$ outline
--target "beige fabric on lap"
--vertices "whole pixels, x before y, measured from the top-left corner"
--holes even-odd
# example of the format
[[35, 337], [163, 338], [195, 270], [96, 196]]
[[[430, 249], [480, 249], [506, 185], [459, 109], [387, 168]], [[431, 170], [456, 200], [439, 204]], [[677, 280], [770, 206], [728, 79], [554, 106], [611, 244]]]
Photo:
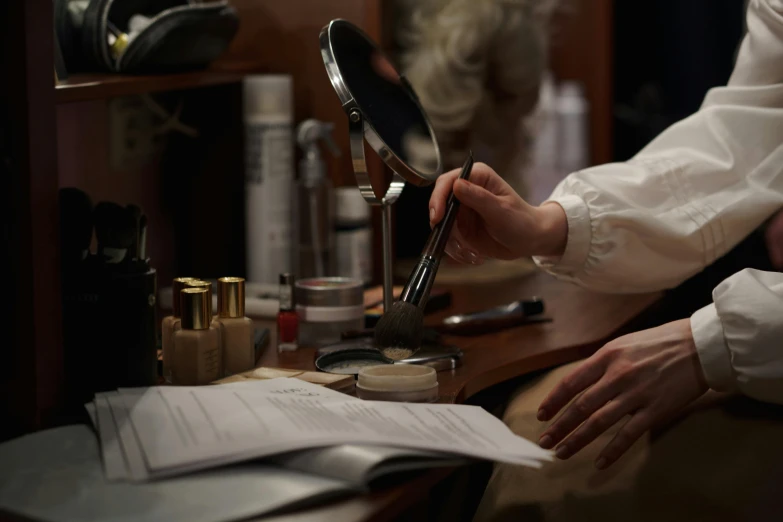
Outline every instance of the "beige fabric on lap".
[[[537, 521], [579, 522], [584, 521], [698, 521], [783, 520], [783, 410], [780, 406], [763, 404], [741, 397], [728, 398], [709, 394], [684, 415], [659, 432], [639, 440], [621, 460], [604, 472], [595, 469], [594, 462], [601, 450], [623, 423], [618, 424], [568, 461], [556, 460], [539, 470], [507, 465], [496, 466], [474, 522]], [[575, 367], [575, 363], [554, 370], [528, 383], [518, 391], [507, 409], [504, 420], [515, 433], [536, 441], [547, 425], [536, 420], [537, 407], [552, 387]]]

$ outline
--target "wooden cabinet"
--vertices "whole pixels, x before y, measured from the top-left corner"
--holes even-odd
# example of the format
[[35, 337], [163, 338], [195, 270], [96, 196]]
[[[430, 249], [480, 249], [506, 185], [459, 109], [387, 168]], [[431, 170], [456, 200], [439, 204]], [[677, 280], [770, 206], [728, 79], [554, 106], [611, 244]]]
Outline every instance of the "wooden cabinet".
[[[0, 71], [0, 168], [3, 174], [0, 195], [6, 264], [3, 312], [11, 334], [0, 337], [3, 356], [0, 437], [5, 438], [62, 420], [63, 362], [57, 196], [61, 185], [76, 185], [94, 194], [94, 199], [114, 199], [121, 203], [134, 196], [154, 205], [166, 199], [163, 178], [173, 170], [163, 161], [141, 170], [119, 171], [108, 166], [106, 126], [106, 103], [112, 97], [154, 92], [181, 92], [192, 106], [202, 103], [201, 124], [218, 123], [226, 132], [200, 146], [198, 161], [184, 157], [179, 169], [198, 176], [189, 198], [216, 206], [212, 213], [232, 212], [234, 223], [243, 218], [235, 189], [242, 179], [241, 78], [248, 73], [289, 73], [294, 77], [296, 121], [312, 117], [336, 122], [336, 136], [344, 153], [341, 158], [328, 160], [337, 184], [350, 184], [353, 179], [347, 137], [347, 122], [321, 62], [318, 40], [319, 29], [334, 18], [345, 18], [363, 27], [374, 38], [381, 39], [381, 0], [322, 1], [318, 0], [234, 0], [241, 19], [241, 29], [230, 50], [209, 70], [183, 74], [137, 77], [113, 75], [76, 75], [54, 87], [52, 0], [27, 0], [23, 2], [4, 2], [0, 10]], [[155, 228], [165, 237], [151, 240], [161, 286], [186, 261], [177, 248], [193, 253], [197, 243], [191, 235], [180, 233], [170, 209], [151, 208], [150, 232]], [[206, 269], [244, 264], [244, 249], [230, 247], [244, 238], [241, 228], [226, 248], [200, 249], [199, 266]], [[228, 171], [231, 183], [224, 183]]]

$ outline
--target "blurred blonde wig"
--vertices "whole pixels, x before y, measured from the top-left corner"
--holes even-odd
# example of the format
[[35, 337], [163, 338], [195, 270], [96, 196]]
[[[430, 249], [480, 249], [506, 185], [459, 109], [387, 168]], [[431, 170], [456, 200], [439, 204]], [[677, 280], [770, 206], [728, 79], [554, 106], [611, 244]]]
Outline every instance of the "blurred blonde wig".
[[445, 167], [454, 168], [462, 164], [469, 148], [482, 148], [489, 151], [493, 167], [506, 178], [514, 177], [525, 155], [523, 119], [533, 111], [537, 102], [540, 83], [547, 64], [548, 28], [557, 0], [396, 0], [397, 15], [395, 23], [395, 43], [400, 69], [408, 78], [430, 118], [442, 149]]

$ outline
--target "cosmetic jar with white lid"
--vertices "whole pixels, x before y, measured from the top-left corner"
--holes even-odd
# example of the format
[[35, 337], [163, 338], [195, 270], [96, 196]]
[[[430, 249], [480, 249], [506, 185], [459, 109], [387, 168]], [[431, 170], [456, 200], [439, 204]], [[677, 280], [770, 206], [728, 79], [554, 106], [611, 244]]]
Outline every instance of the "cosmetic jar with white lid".
[[364, 289], [361, 281], [349, 278], [333, 277], [325, 277], [298, 280], [295, 285], [295, 293], [296, 311], [299, 317], [299, 346], [319, 346], [339, 342], [343, 332], [360, 330], [364, 328]]
[[356, 386], [356, 392], [358, 397], [365, 400], [404, 402], [435, 402], [438, 398], [438, 389], [437, 374], [434, 368], [427, 366], [400, 364], [383, 364], [360, 369]]

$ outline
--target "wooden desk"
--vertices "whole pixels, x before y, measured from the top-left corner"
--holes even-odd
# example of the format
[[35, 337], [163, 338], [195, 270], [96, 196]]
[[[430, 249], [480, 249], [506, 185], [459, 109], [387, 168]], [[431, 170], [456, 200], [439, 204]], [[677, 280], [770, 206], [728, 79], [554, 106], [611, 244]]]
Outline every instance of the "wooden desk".
[[[537, 273], [514, 282], [484, 286], [456, 287], [452, 289], [453, 303], [450, 310], [427, 320], [437, 320], [448, 314], [478, 310], [533, 296], [544, 298], [547, 315], [553, 318], [553, 322], [533, 324], [477, 337], [450, 337], [446, 340], [462, 348], [465, 354], [461, 368], [438, 374], [441, 402], [459, 403], [487, 388], [523, 374], [584, 358], [608, 341], [661, 297], [660, 293], [635, 295], [610, 295], [596, 294], [557, 280], [543, 273]], [[450, 474], [448, 470], [434, 470], [402, 485], [344, 501], [267, 519], [274, 522], [361, 522], [365, 521], [382, 522], [393, 520], [411, 506], [424, 499], [431, 488]], [[261, 358], [260, 364], [266, 366], [314, 370], [314, 350], [305, 349], [279, 354], [271, 347]]]

